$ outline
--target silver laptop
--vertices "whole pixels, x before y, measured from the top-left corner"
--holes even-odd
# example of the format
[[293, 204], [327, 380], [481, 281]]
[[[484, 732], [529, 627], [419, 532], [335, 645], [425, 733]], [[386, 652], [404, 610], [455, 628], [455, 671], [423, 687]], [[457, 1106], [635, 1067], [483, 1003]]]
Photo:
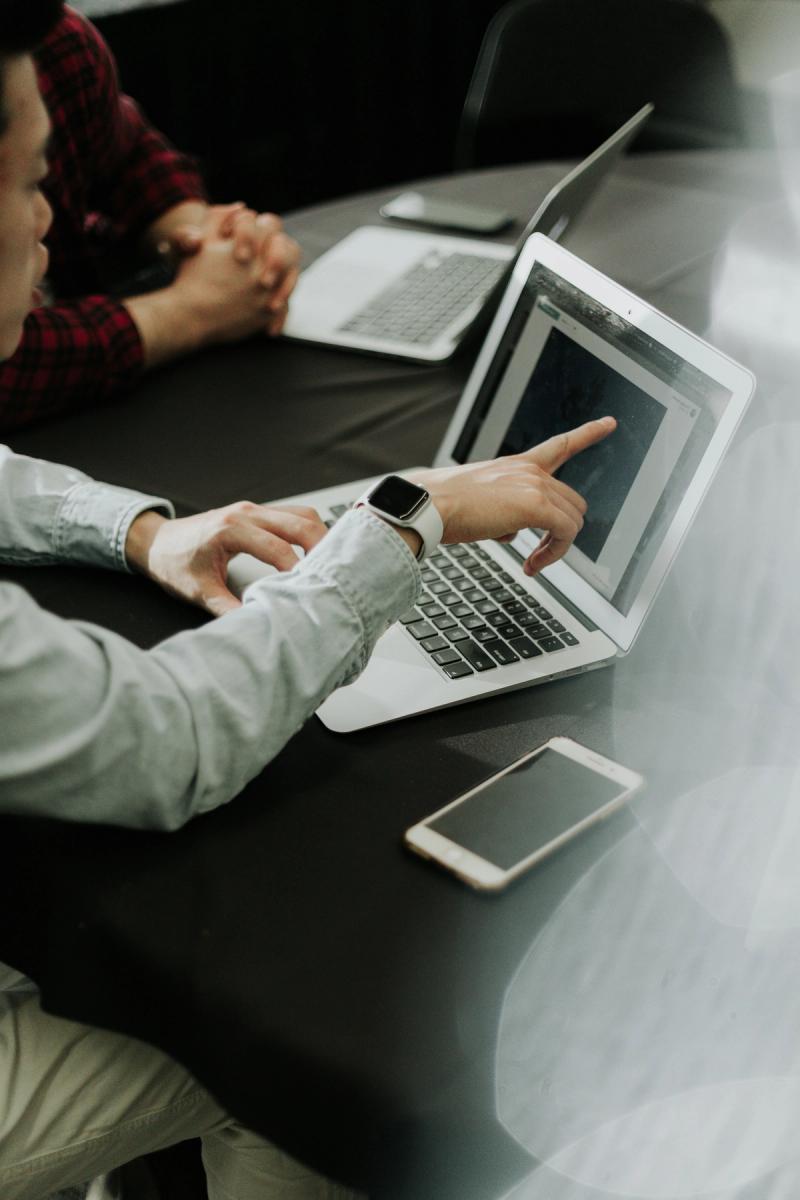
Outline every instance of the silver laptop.
[[574, 221], [654, 109], [649, 103], [561, 180], [541, 201], [515, 246], [447, 235], [369, 226], [359, 227], [304, 270], [292, 298], [284, 334], [291, 338], [426, 362], [446, 361], [482, 317], [488, 325], [493, 299], [498, 301], [515, 260], [530, 235], [541, 231], [556, 241]]
[[[585, 496], [589, 506], [584, 526], [565, 558], [532, 580], [522, 573], [521, 563], [538, 542], [539, 531], [524, 530], [508, 545], [489, 542], [444, 547], [422, 566], [423, 589], [415, 607], [379, 640], [368, 666], [356, 682], [335, 692], [317, 714], [330, 729], [343, 732], [600, 667], [630, 650], [749, 401], [756, 382], [749, 372], [541, 234], [532, 236], [522, 252], [437, 457], [437, 467], [519, 452], [583, 421], [611, 413], [619, 423], [614, 435], [565, 464], [558, 475]], [[361, 480], [294, 499], [313, 505], [333, 522], [371, 481]], [[265, 569], [244, 556], [231, 564], [231, 581], [239, 589]]]

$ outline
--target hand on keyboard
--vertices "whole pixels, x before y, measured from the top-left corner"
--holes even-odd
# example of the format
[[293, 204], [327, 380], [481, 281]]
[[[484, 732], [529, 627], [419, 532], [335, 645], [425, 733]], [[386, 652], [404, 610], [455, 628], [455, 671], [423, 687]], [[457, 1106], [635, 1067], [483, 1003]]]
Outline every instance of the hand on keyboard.
[[[298, 562], [298, 554], [311, 549], [327, 533], [327, 528], [313, 509], [303, 506], [263, 506], [244, 501], [187, 518], [169, 521], [152, 511], [145, 512], [131, 524], [125, 553], [129, 564], [152, 578], [168, 591], [180, 598], [199, 605], [217, 616], [239, 606], [240, 601], [234, 593], [237, 570], [233, 569], [228, 582], [228, 566], [232, 559], [246, 556], [281, 571], [289, 570]], [[269, 571], [257, 568], [245, 582]]]

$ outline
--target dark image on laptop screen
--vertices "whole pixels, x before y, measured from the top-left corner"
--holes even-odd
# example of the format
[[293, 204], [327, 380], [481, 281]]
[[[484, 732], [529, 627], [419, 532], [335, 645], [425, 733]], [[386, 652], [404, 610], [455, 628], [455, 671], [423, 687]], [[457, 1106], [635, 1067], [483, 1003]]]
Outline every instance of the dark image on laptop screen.
[[548, 337], [499, 450], [500, 454], [519, 453], [548, 438], [590, 420], [609, 415], [616, 417], [619, 426], [612, 437], [569, 460], [559, 472], [557, 477], [584, 496], [589, 507], [583, 528], [574, 543], [590, 559], [596, 562], [666, 413], [663, 405], [554, 327]]

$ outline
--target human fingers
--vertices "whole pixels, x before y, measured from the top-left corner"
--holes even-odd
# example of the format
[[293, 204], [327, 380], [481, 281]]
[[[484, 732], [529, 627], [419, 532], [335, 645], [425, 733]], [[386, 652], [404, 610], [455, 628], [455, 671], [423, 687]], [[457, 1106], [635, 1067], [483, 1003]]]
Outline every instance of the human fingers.
[[235, 261], [232, 240], [213, 237], [206, 240], [200, 253], [182, 263], [172, 287], [172, 314], [182, 314], [180, 323], [175, 315], [174, 326], [179, 328], [189, 345], [211, 344], [232, 341], [264, 332], [272, 315], [269, 306], [270, 292], [257, 281], [257, 265], [243, 266]]
[[283, 230], [283, 221], [276, 213], [270, 212], [259, 212], [256, 217], [256, 224], [260, 237], [262, 243]]
[[167, 591], [183, 600], [200, 606], [217, 615], [238, 605], [238, 600], [228, 591], [226, 580], [226, 564], [230, 556], [225, 547], [227, 529], [236, 521], [235, 513], [227, 508], [169, 521], [165, 520], [145, 527], [139, 540], [146, 549], [144, 557], [135, 555], [139, 542], [133, 542], [134, 563]]
[[548, 531], [542, 537], [537, 547], [528, 557], [523, 564], [524, 574], [533, 575], [562, 558], [574, 542], [574, 535], [566, 538], [556, 536], [552, 531]]
[[237, 524], [226, 530], [221, 540], [222, 555], [217, 567], [222, 574], [229, 560], [237, 554], [246, 553], [266, 564], [274, 567], [280, 572], [290, 571], [299, 561], [297, 554], [288, 540], [277, 530], [270, 530], [248, 521]]
[[161, 253], [168, 252], [187, 257], [197, 252], [202, 245], [204, 238], [204, 232], [202, 228], [192, 225], [184, 225], [175, 229], [169, 242], [161, 242], [158, 248]]
[[214, 513], [217, 538], [217, 549], [222, 560], [226, 561], [236, 553], [246, 552], [282, 570], [289, 570], [298, 562], [293, 546], [298, 546], [308, 553], [329, 531], [315, 509], [304, 505], [265, 506], [246, 501], [239, 501]]
[[329, 531], [317, 512], [309, 506], [284, 505], [286, 506], [257, 506], [260, 511], [252, 514], [250, 519], [262, 529], [278, 535], [293, 545], [301, 547], [306, 552], [310, 551]]
[[278, 288], [272, 294], [270, 300], [270, 307], [273, 311], [278, 312], [288, 309], [291, 294], [296, 286], [300, 273], [299, 268], [295, 267], [290, 267], [287, 272]]
[[565, 543], [562, 553], [566, 550], [583, 527], [583, 514], [570, 505], [562, 503], [560, 499], [551, 495], [545, 501], [540, 503], [539, 509], [540, 515], [534, 527], [543, 529], [545, 539], [549, 533], [551, 541], [558, 544]]
[[262, 246], [260, 282], [273, 290], [273, 298], [276, 309], [286, 302], [296, 282], [301, 253], [298, 243], [284, 232], [278, 231]]
[[541, 539], [535, 550], [530, 554], [523, 564], [523, 570], [525, 574], [532, 576], [559, 559], [569, 547], [570, 542], [563, 546], [559, 543], [555, 542], [552, 536], [548, 531]]
[[573, 543], [584, 524], [583, 512], [559, 495], [554, 492], [550, 495], [551, 507], [548, 520], [540, 522], [539, 526], [545, 530], [536, 548], [523, 563], [525, 574], [532, 575], [562, 558]]
[[272, 294], [270, 300], [270, 308], [277, 313], [283, 310], [287, 310], [290, 297], [297, 283], [300, 273], [298, 267], [291, 267], [287, 271], [279, 286]]
[[267, 334], [272, 337], [279, 335], [283, 331], [289, 313], [289, 297], [296, 286], [300, 272], [298, 267], [294, 267], [287, 272], [279, 288], [271, 294], [268, 306], [271, 315], [267, 324]]
[[509, 531], [484, 533], [477, 536], [489, 536], [499, 542], [511, 541], [521, 527], [527, 526], [545, 530], [537, 547], [528, 558], [523, 566], [527, 574], [533, 574], [562, 557], [573, 543], [584, 524], [583, 511], [557, 492], [552, 486], [553, 481], [548, 479], [549, 487], [537, 487], [520, 509], [516, 504]]
[[276, 214], [267, 212], [255, 215], [253, 229], [255, 253], [259, 261], [259, 281], [266, 289], [272, 289], [280, 280], [280, 261], [276, 259], [273, 242], [276, 237], [281, 234], [283, 227], [282, 220]]
[[571, 488], [564, 485], [559, 486], [560, 481], [548, 476], [544, 476], [547, 482], [546, 492], [549, 503], [559, 510], [568, 518], [576, 523], [579, 531], [583, 524], [584, 516], [587, 510], [587, 505], [583, 497]]
[[609, 416], [587, 422], [573, 429], [550, 438], [523, 454], [545, 470], [551, 473], [559, 469], [562, 465], [576, 454], [603, 440], [616, 428], [617, 422], [613, 417]]
[[553, 495], [557, 495], [580, 511], [583, 515], [587, 509], [587, 503], [584, 497], [572, 487], [561, 480], [547, 474], [546, 477], [549, 481], [550, 490]]
[[277, 337], [282, 332], [288, 317], [289, 309], [288, 304], [284, 304], [277, 312], [273, 311], [271, 305], [266, 328], [267, 335], [271, 337]]
[[235, 222], [238, 215], [248, 208], [241, 200], [223, 205], [215, 205], [211, 207], [209, 215], [211, 219], [209, 222], [210, 230], [216, 237], [228, 238], [232, 236]]
[[235, 260], [242, 265], [248, 265], [253, 262], [260, 248], [260, 237], [257, 225], [257, 216], [252, 210], [245, 208], [233, 216], [231, 223], [231, 234], [233, 241], [233, 252]]
[[174, 229], [167, 240], [162, 241], [158, 246], [159, 252], [175, 254], [184, 257], [192, 256], [201, 248], [206, 237], [210, 235], [227, 238], [231, 236], [238, 215], [247, 211], [245, 206], [241, 201], [222, 206], [210, 206], [207, 211], [206, 222], [202, 225], [188, 222]]

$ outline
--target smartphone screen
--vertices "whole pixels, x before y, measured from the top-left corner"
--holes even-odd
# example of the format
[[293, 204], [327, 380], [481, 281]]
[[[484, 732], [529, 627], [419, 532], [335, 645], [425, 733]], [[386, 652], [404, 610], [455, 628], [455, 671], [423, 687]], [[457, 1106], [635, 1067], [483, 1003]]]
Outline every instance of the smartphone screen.
[[494, 778], [474, 793], [426, 822], [426, 826], [467, 850], [506, 871], [590, 816], [630, 789], [628, 785], [608, 777], [549, 747], [505, 773]]

